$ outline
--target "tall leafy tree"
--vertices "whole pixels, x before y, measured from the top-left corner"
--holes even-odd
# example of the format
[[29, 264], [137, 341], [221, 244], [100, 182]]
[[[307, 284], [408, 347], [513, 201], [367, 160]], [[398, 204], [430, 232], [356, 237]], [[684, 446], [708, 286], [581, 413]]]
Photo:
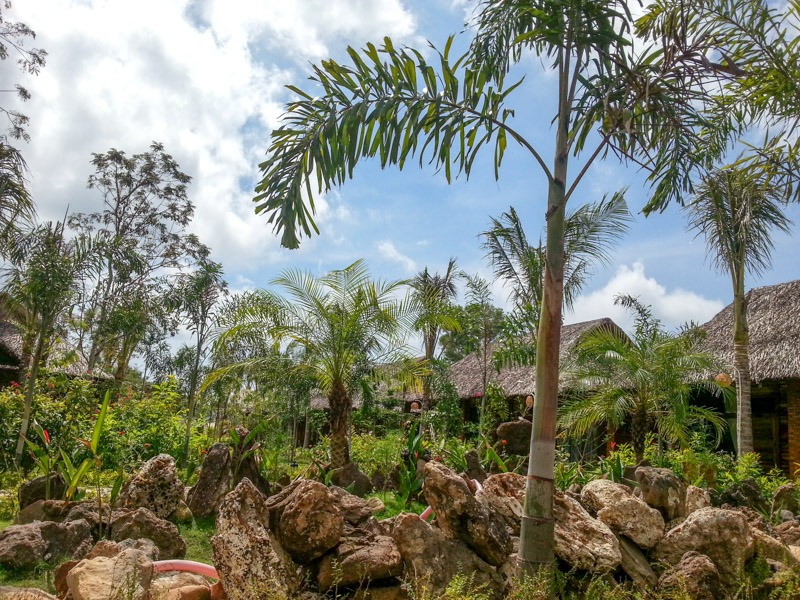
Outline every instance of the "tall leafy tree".
[[[500, 308], [474, 299], [468, 300], [464, 306], [455, 306], [453, 312], [454, 318], [459, 324], [459, 330], [444, 332], [440, 339], [444, 361], [451, 364], [469, 355], [479, 351], [485, 337], [493, 339], [500, 333], [504, 318], [504, 311]], [[468, 297], [472, 298], [468, 286], [467, 291]]]
[[[592, 164], [610, 151], [636, 159], [650, 170], [657, 200], [665, 202], [690, 181], [685, 158], [698, 142], [693, 130], [709, 124], [698, 112], [697, 90], [686, 82], [695, 75], [674, 69], [674, 59], [656, 46], [634, 49], [631, 16], [625, 1], [589, 0], [485, 0], [479, 4], [474, 21], [475, 39], [465, 56], [451, 56], [452, 39], [430, 61], [417, 50], [396, 48], [389, 38], [379, 47], [369, 43], [362, 52], [349, 48], [349, 66], [329, 59], [314, 67], [312, 81], [320, 88], [310, 93], [291, 86], [300, 99], [289, 103], [283, 126], [272, 131], [268, 158], [261, 166], [263, 179], [256, 189], [256, 211], [266, 213], [285, 247], [297, 248], [301, 236], [317, 231], [314, 221], [314, 182], [320, 194], [352, 177], [357, 161], [375, 156], [381, 164], [403, 166], [413, 157], [441, 168], [448, 180], [459, 173], [470, 174], [479, 150], [492, 145], [497, 176], [509, 140], [519, 146], [546, 177], [546, 229], [543, 295], [537, 339], [536, 390], [527, 490], [519, 559], [525, 572], [553, 562], [553, 493], [559, 350], [564, 279], [565, 208]], [[512, 121], [514, 113], [505, 102], [519, 85], [506, 85], [506, 74], [513, 65], [532, 55], [542, 58], [554, 72], [555, 115], [554, 122], [555, 150], [551, 166]], [[569, 177], [570, 156], [581, 154], [585, 158], [581, 170]]]
[[188, 349], [186, 355], [187, 377], [188, 381], [187, 398], [188, 409], [181, 461], [181, 468], [185, 467], [188, 458], [192, 424], [196, 415], [198, 393], [203, 367], [210, 349], [210, 342], [217, 310], [222, 297], [228, 293], [221, 264], [212, 261], [206, 255], [199, 260], [197, 267], [189, 272], [179, 275], [172, 291], [173, 305], [182, 318], [184, 323], [194, 337], [194, 345]]
[[713, 410], [690, 404], [689, 400], [698, 384], [718, 394], [722, 391], [714, 380], [702, 380], [703, 375], [713, 369], [714, 358], [699, 349], [701, 338], [696, 331], [688, 330], [679, 335], [666, 331], [652, 315], [651, 309], [632, 296], [618, 296], [614, 302], [629, 309], [636, 315], [633, 337], [629, 339], [616, 331], [602, 328], [587, 333], [576, 348], [576, 363], [568, 375], [579, 392], [566, 405], [559, 423], [572, 435], [583, 436], [596, 425], [605, 424], [611, 432], [626, 424], [630, 425], [632, 444], [637, 462], [643, 460], [647, 433], [655, 431], [660, 440], [686, 448], [694, 431], [706, 424], [714, 428], [718, 442], [726, 425], [724, 419]]
[[[453, 301], [457, 293], [456, 282], [458, 275], [456, 258], [450, 258], [444, 274], [435, 273], [431, 274], [426, 267], [411, 280], [410, 284], [414, 291], [414, 295], [419, 305], [420, 311], [414, 328], [422, 334], [424, 357], [429, 365], [435, 357], [441, 334], [446, 329], [454, 329], [458, 327], [458, 323], [451, 317]], [[430, 375], [423, 378], [423, 405], [425, 409], [431, 408], [432, 399]]]
[[202, 246], [195, 237], [185, 231], [193, 215], [194, 208], [188, 198], [187, 187], [191, 180], [165, 150], [162, 144], [153, 142], [148, 152], [129, 156], [123, 151], [112, 149], [102, 154], [93, 154], [92, 164], [97, 171], [88, 178], [88, 187], [99, 191], [103, 200], [103, 209], [93, 213], [76, 213], [69, 218], [70, 226], [79, 232], [100, 235], [105, 241], [104, 267], [93, 286], [80, 316], [79, 346], [85, 353], [91, 369], [100, 363], [122, 377], [133, 354], [148, 330], [163, 314], [163, 299], [169, 284], [170, 274], [190, 264], [202, 254]]
[[753, 442], [750, 389], [749, 333], [747, 319], [747, 303], [745, 293], [745, 278], [747, 273], [758, 274], [769, 268], [772, 248], [772, 232], [776, 230], [789, 233], [791, 223], [780, 207], [786, 200], [787, 189], [783, 186], [778, 187], [768, 178], [756, 178], [751, 170], [730, 168], [717, 170], [708, 174], [698, 187], [688, 208], [689, 226], [705, 239], [709, 255], [716, 270], [729, 273], [733, 291], [733, 327], [734, 365], [736, 380], [736, 448], [739, 453], [753, 452]]
[[44, 359], [55, 342], [55, 334], [60, 321], [77, 300], [82, 278], [89, 276], [96, 267], [98, 254], [92, 241], [84, 236], [69, 239], [65, 237], [63, 223], [46, 223], [35, 228], [23, 244], [17, 244], [9, 259], [9, 266], [5, 269], [3, 290], [12, 315], [18, 315], [19, 319], [17, 323], [23, 339], [23, 364], [27, 377], [21, 427], [15, 454], [15, 464], [19, 466], [25, 447], [25, 439], [30, 421], [33, 397], [37, 378]]

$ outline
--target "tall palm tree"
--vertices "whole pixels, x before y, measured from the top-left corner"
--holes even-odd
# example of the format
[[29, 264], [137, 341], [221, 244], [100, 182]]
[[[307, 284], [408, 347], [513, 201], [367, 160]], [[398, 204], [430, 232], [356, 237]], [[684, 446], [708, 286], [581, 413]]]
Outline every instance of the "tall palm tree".
[[700, 385], [716, 393], [722, 392], [716, 381], [697, 379], [704, 373], [712, 370], [714, 362], [710, 355], [697, 349], [701, 338], [692, 330], [676, 335], [664, 330], [648, 308], [632, 296], [618, 296], [614, 301], [636, 313], [634, 336], [630, 339], [608, 329], [599, 329], [587, 333], [577, 346], [575, 364], [569, 375], [579, 393], [565, 405], [559, 422], [572, 436], [583, 436], [597, 424], [604, 423], [612, 432], [628, 422], [631, 427], [632, 444], [637, 462], [644, 458], [646, 434], [654, 430], [662, 440], [685, 447], [698, 424], [711, 424], [719, 440], [725, 425], [724, 419], [712, 410], [688, 404], [694, 386]]
[[[453, 300], [457, 294], [456, 281], [459, 276], [456, 258], [451, 258], [443, 275], [438, 273], [431, 274], [426, 267], [411, 280], [410, 285], [413, 289], [413, 294], [419, 306], [419, 315], [413, 327], [422, 334], [424, 356], [428, 365], [434, 358], [439, 339], [444, 329], [456, 329], [458, 325], [450, 314]], [[432, 402], [430, 377], [426, 376], [423, 380], [423, 408], [429, 409]]]
[[362, 388], [375, 364], [393, 362], [407, 351], [401, 340], [404, 334], [411, 329], [416, 318], [412, 309], [415, 305], [409, 294], [399, 301], [396, 296], [407, 282], [373, 280], [363, 261], [359, 260], [344, 269], [333, 271], [321, 277], [297, 270], [287, 270], [273, 281], [284, 295], [269, 291], [261, 291], [247, 302], [219, 338], [222, 344], [238, 337], [257, 336], [272, 336], [277, 342], [295, 345], [300, 349], [298, 369], [310, 371], [314, 376], [317, 388], [327, 396], [330, 408], [328, 417], [331, 433], [331, 467], [338, 468], [350, 463], [349, 436], [354, 395]]
[[717, 270], [729, 273], [733, 289], [733, 323], [734, 367], [736, 378], [736, 449], [739, 454], [753, 452], [753, 441], [750, 391], [751, 385], [749, 351], [749, 337], [745, 291], [745, 273], [759, 274], [770, 266], [772, 246], [771, 232], [776, 229], [788, 234], [791, 222], [781, 210], [780, 204], [786, 201], [787, 187], [774, 185], [769, 178], [758, 177], [750, 170], [729, 168], [712, 171], [703, 180], [688, 207], [689, 227], [705, 238], [708, 254]]
[[8, 245], [25, 229], [21, 225], [30, 224], [35, 216], [35, 206], [28, 190], [26, 180], [27, 166], [20, 152], [0, 139], [0, 251], [5, 255], [9, 250]]

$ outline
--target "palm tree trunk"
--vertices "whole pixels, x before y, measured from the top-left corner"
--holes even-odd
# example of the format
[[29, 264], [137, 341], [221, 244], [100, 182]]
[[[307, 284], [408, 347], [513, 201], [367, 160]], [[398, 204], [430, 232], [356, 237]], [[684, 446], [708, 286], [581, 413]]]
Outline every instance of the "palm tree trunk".
[[331, 468], [336, 469], [344, 466], [350, 463], [349, 445], [348, 441], [350, 425], [350, 416], [352, 409], [351, 399], [342, 385], [333, 388], [330, 392], [328, 398], [330, 406], [331, 450]]
[[631, 421], [631, 433], [632, 445], [635, 456], [635, 460], [637, 464], [641, 463], [644, 459], [644, 453], [646, 436], [648, 431], [648, 418], [646, 406], [643, 402], [636, 410], [633, 415]]
[[749, 355], [749, 332], [747, 320], [747, 304], [744, 292], [743, 277], [739, 277], [735, 291], [733, 307], [734, 317], [734, 332], [733, 336], [734, 350], [734, 364], [737, 380], [737, 451], [739, 455], [754, 452], [753, 441], [751, 405], [751, 385]]
[[554, 564], [554, 522], [553, 513], [555, 442], [558, 399], [559, 357], [563, 296], [566, 183], [569, 152], [568, 126], [569, 114], [567, 82], [568, 64], [563, 64], [563, 53], [560, 58], [561, 65], [559, 114], [553, 180], [549, 183], [546, 236], [546, 250], [543, 295], [536, 349], [536, 377], [528, 471], [519, 550], [518, 568], [520, 576], [529, 576]]
[[24, 451], [26, 437], [30, 422], [30, 418], [32, 410], [32, 401], [34, 396], [36, 383], [47, 336], [45, 331], [40, 331], [39, 336], [29, 372], [25, 394], [23, 412], [19, 436], [15, 452], [14, 465], [19, 470], [21, 463]]

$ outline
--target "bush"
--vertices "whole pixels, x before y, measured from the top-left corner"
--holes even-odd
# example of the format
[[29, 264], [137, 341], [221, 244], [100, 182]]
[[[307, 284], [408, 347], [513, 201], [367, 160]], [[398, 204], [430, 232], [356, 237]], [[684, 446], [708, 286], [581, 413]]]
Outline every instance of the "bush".
[[382, 438], [367, 434], [353, 435], [351, 443], [351, 457], [353, 462], [357, 463], [362, 471], [368, 475], [379, 472], [385, 475], [401, 462], [401, 452], [406, 446], [406, 436], [400, 431], [392, 431]]

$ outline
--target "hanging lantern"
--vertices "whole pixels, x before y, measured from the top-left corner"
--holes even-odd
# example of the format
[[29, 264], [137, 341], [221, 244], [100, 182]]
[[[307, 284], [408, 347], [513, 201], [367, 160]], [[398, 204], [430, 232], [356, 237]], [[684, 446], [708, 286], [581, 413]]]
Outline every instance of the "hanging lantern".
[[528, 395], [526, 399], [526, 407], [531, 409], [534, 403], [534, 398], [532, 395]]
[[719, 385], [723, 387], [727, 387], [731, 385], [733, 381], [730, 375], [726, 373], [720, 373], [715, 376], [715, 380]]
[[412, 402], [410, 407], [411, 411], [419, 411], [421, 408], [421, 406], [419, 402], [415, 401], [413, 402]]

